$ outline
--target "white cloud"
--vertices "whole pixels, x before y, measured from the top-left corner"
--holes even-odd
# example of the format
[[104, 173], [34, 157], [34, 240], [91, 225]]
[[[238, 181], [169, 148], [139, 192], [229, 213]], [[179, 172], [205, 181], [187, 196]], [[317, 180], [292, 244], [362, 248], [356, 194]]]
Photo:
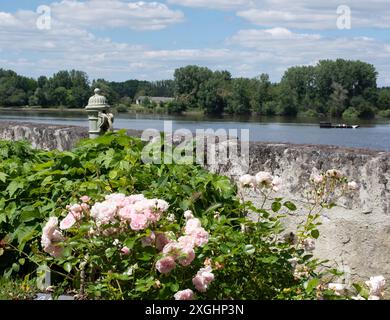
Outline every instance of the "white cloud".
[[[61, 69], [77, 69], [86, 71], [92, 78], [105, 78], [109, 80], [124, 80], [132, 78], [154, 80], [171, 78], [175, 68], [191, 64], [197, 64], [214, 69], [225, 69], [231, 71], [234, 76], [255, 76], [266, 71], [274, 81], [279, 81], [285, 69], [291, 66], [314, 64], [321, 59], [333, 59], [337, 58], [358, 59], [373, 63], [380, 72], [380, 85], [390, 85], [390, 42], [376, 40], [365, 36], [351, 38], [337, 37], [326, 37], [318, 31], [314, 33], [304, 32], [295, 32], [285, 27], [271, 27], [266, 29], [254, 28], [238, 31], [228, 39], [226, 43], [217, 47], [168, 49], [168, 45], [159, 51], [152, 47], [115, 41], [107, 38], [98, 37], [81, 23], [80, 16], [69, 22], [63, 17], [55, 16], [51, 30], [38, 30], [35, 24], [37, 15], [34, 11], [19, 11], [13, 14], [0, 11], [0, 57], [1, 67], [13, 69], [20, 73], [32, 76], [49, 75]], [[119, 1], [113, 0], [113, 4]]]
[[388, 0], [376, 0], [372, 1], [360, 0], [346, 0], [342, 1], [336, 0], [319, 1], [303, 0], [292, 1], [286, 0], [261, 0], [252, 2], [251, 7], [240, 9], [237, 13], [238, 16], [256, 25], [267, 27], [281, 26], [289, 28], [312, 29], [336, 29], [338, 16], [337, 9], [340, 5], [345, 5], [349, 7], [351, 11], [351, 20], [352, 28], [363, 27], [390, 28], [390, 8]]
[[315, 64], [318, 60], [325, 59], [335, 59], [340, 58], [361, 60], [374, 63], [380, 74], [379, 83], [389, 85], [385, 77], [390, 71], [390, 52], [386, 50], [389, 46], [389, 43], [366, 37], [354, 37], [350, 38], [338, 37], [324, 37], [317, 34], [313, 34], [295, 33], [287, 29], [281, 28], [274, 28], [260, 30], [256, 29], [240, 30], [235, 35], [228, 39], [227, 44], [231, 46], [239, 46], [250, 51], [252, 55], [252, 64], [260, 63], [269, 66], [270, 73], [274, 79], [280, 77], [280, 71], [275, 70], [284, 70], [290, 66]]
[[162, 29], [170, 25], [183, 21], [184, 17], [183, 13], [178, 10], [171, 10], [167, 5], [157, 2], [146, 2], [142, 1], [134, 2], [129, 2], [118, 0], [91, 0], [83, 2], [75, 0], [62, 0], [64, 1], [54, 3], [50, 5], [54, 19], [58, 20], [64, 23], [70, 24], [87, 28], [102, 28], [106, 27], [110, 28], [123, 27], [138, 30], [157, 30]]
[[237, 15], [255, 25], [266, 27], [280, 27], [306, 29], [336, 29], [336, 22], [338, 17], [337, 8], [341, 5], [347, 5], [351, 10], [352, 16], [352, 28], [356, 27], [365, 27], [390, 28], [390, 9], [389, 0], [373, 0], [369, 1], [365, 0], [328, 0], [324, 1], [302, 0], [194, 0], [167, 0], [167, 2], [190, 7], [237, 10]]

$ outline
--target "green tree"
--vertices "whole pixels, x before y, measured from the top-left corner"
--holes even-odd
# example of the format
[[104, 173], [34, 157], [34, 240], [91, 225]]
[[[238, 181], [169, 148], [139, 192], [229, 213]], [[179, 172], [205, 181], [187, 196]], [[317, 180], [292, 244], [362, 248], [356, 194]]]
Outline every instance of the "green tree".
[[379, 91], [379, 92], [377, 104], [379, 109], [381, 110], [385, 110], [390, 109], [390, 88], [384, 88]]
[[176, 69], [174, 75], [174, 87], [175, 95], [176, 99], [182, 103], [185, 103], [186, 108], [192, 108], [199, 107], [199, 94], [201, 89], [201, 85], [211, 78], [213, 77], [213, 72], [208, 68], [191, 65], [183, 68]]
[[251, 101], [251, 108], [255, 113], [265, 115], [263, 114], [267, 114], [269, 109], [271, 105], [268, 103], [271, 99], [271, 87], [272, 85], [269, 79], [269, 74], [261, 74], [260, 76], [252, 80], [253, 82], [253, 91], [251, 95], [252, 96]]
[[348, 95], [348, 91], [344, 89], [342, 85], [336, 82], [332, 83], [333, 92], [330, 97], [331, 111], [332, 116], [340, 117], [343, 113], [345, 109], [345, 103], [347, 99]]
[[204, 109], [206, 114], [222, 114], [227, 104], [227, 98], [229, 94], [229, 88], [231, 80], [231, 74], [227, 71], [217, 71], [213, 73], [212, 77], [201, 84], [198, 95], [199, 97], [198, 105], [199, 105]]
[[232, 91], [229, 97], [227, 105], [227, 112], [231, 114], [236, 114], [240, 115], [245, 114], [250, 114], [251, 110], [251, 100], [249, 92], [249, 88], [248, 84], [250, 80], [243, 78], [239, 78], [232, 81]]

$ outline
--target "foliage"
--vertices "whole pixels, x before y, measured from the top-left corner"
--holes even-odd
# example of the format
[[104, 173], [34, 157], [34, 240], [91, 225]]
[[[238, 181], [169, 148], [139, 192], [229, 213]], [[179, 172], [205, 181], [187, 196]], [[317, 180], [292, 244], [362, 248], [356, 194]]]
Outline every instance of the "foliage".
[[379, 91], [378, 100], [378, 108], [382, 110], [390, 109], [390, 88], [384, 88]]
[[[338, 273], [325, 267], [324, 262], [316, 260], [312, 254], [313, 240], [319, 237], [318, 227], [321, 209], [332, 206], [335, 199], [326, 196], [336, 194], [336, 190], [356, 189], [356, 185], [351, 184], [336, 170], [313, 180], [314, 188], [306, 220], [297, 231], [297, 240], [284, 237], [280, 220], [287, 212], [292, 214], [299, 209], [291, 202], [275, 197], [280, 181], [263, 172], [253, 182], [264, 204], [259, 208], [237, 195], [242, 193], [228, 178], [212, 174], [197, 165], [145, 164], [141, 162], [142, 141], [119, 132], [106, 135], [94, 140], [83, 140], [72, 152], [46, 151], [34, 150], [24, 142], [0, 142], [0, 231], [0, 267], [4, 277], [34, 275], [36, 270], [48, 265], [56, 276], [54, 280], [56, 294], [75, 289], [79, 291], [79, 298], [110, 299], [170, 299], [181, 290], [196, 288], [194, 278], [201, 271], [202, 279], [209, 279], [207, 288], [196, 292], [197, 299], [290, 299], [341, 298], [326, 286]], [[162, 199], [169, 204], [169, 210], [164, 209], [158, 224], [149, 224], [137, 229], [119, 221], [106, 226], [96, 223], [93, 206], [90, 212], [88, 207], [102, 201], [105, 196], [113, 193], [122, 193], [126, 195], [142, 194], [149, 199]], [[142, 246], [142, 239], [161, 233], [173, 240], [181, 241], [180, 236], [188, 233], [189, 211], [198, 219], [201, 225], [209, 234], [208, 240], [195, 248], [196, 257], [189, 265], [177, 267], [170, 272], [161, 273], [156, 264], [167, 255], [155, 246]], [[81, 197], [86, 195], [90, 197], [82, 219], [61, 231], [61, 237], [49, 239], [62, 248], [60, 255], [48, 256], [41, 248], [53, 253], [53, 248], [41, 245], [42, 230], [49, 235], [46, 221], [53, 222], [53, 217], [59, 217], [62, 227]]]
[[390, 109], [386, 109], [388, 110], [381, 110], [379, 113], [379, 114], [381, 117], [390, 118]]
[[224, 210], [232, 213], [237, 212], [236, 201], [232, 196], [235, 190], [227, 178], [213, 175], [197, 166], [154, 165], [141, 163], [141, 153], [143, 145], [139, 140], [128, 137], [124, 133], [108, 135], [94, 140], [86, 140], [71, 152], [45, 151], [35, 151], [24, 142], [0, 142], [0, 238], [24, 253], [18, 254], [6, 251], [0, 262], [0, 266], [7, 276], [19, 270], [28, 271], [32, 268], [31, 264], [12, 268], [19, 258], [25, 258], [26, 253], [32, 260], [39, 247], [38, 240], [43, 219], [51, 215], [60, 215], [62, 211], [60, 204], [70, 204], [78, 201], [79, 197], [85, 194], [95, 198], [112, 191], [130, 194], [137, 192], [142, 193], [152, 198], [156, 197], [164, 199], [177, 208], [183, 210], [191, 209], [197, 214], [218, 203], [224, 203]]
[[[338, 60], [320, 60], [316, 66], [297, 66], [287, 69], [279, 83], [271, 83], [268, 74], [263, 74], [254, 78], [233, 78], [228, 71], [213, 71], [207, 68], [192, 65], [176, 69], [174, 73], [174, 79], [153, 82], [133, 80], [121, 82], [110, 82], [103, 79], [97, 79], [90, 83], [86, 74], [80, 71], [60, 71], [49, 78], [42, 76], [36, 80], [22, 77], [11, 71], [0, 70], [0, 100], [3, 106], [62, 106], [70, 108], [85, 107], [93, 88], [99, 87], [112, 105], [125, 105], [129, 107], [140, 96], [151, 96], [174, 97], [175, 101], [169, 103], [159, 108], [151, 104], [147, 107], [156, 112], [180, 113], [186, 110], [200, 109], [206, 113], [217, 115], [225, 113], [236, 114], [282, 115], [293, 116], [300, 114], [327, 114], [340, 117], [347, 108], [352, 107], [358, 110], [360, 119], [374, 117], [376, 110], [387, 110], [390, 102], [390, 89], [376, 87], [377, 72], [373, 65], [360, 61]], [[356, 98], [363, 99], [364, 103], [356, 104]]]
[[348, 120], [355, 120], [359, 118], [359, 113], [355, 108], [351, 107], [350, 107], [344, 111], [342, 115], [342, 118]]
[[6, 278], [0, 277], [0, 300], [30, 300], [34, 299], [38, 290], [35, 284], [35, 279], [31, 279], [27, 276], [22, 280], [17, 280]]

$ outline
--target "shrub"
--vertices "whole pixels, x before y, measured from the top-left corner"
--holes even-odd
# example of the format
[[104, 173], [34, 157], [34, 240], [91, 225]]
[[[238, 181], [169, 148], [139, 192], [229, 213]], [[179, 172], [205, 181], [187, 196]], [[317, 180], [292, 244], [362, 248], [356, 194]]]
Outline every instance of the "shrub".
[[390, 118], [390, 109], [386, 109], [388, 110], [382, 110], [379, 112], [379, 116], [387, 118]]
[[128, 112], [129, 109], [127, 105], [123, 104], [119, 104], [115, 106], [116, 111], [120, 113]]
[[342, 115], [342, 118], [348, 120], [355, 120], [359, 118], [359, 113], [355, 108], [351, 107], [350, 107], [344, 111]]
[[[94, 140], [83, 140], [72, 152], [46, 151], [34, 150], [24, 142], [0, 142], [0, 206], [1, 240], [0, 253], [3, 257], [1, 268], [5, 277], [38, 275], [48, 266], [53, 272], [55, 294], [79, 290], [78, 298], [101, 299], [333, 299], [346, 298], [357, 291], [362, 297], [380, 297], [385, 279], [375, 277], [370, 283], [371, 291], [363, 287], [349, 288], [337, 283], [329, 286], [340, 274], [337, 270], [327, 268], [324, 261], [320, 261], [313, 256], [315, 241], [319, 236], [318, 227], [322, 210], [333, 206], [339, 197], [359, 187], [354, 182], [350, 182], [336, 169], [312, 177], [306, 219], [293, 238], [284, 236], [280, 218], [299, 209], [291, 202], [276, 197], [282, 181], [266, 172], [259, 172], [255, 177], [248, 175], [242, 176], [238, 187], [225, 177], [212, 174], [197, 165], [145, 164], [141, 162], [142, 141], [119, 132], [108, 134]], [[245, 199], [245, 191], [248, 187], [259, 193], [263, 204], [259, 209]]]

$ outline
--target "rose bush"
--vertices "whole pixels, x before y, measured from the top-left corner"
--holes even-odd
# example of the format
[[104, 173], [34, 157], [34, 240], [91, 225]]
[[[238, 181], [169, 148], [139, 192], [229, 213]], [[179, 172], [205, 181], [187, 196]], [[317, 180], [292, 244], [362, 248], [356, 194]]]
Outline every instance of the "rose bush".
[[[278, 197], [283, 181], [269, 172], [261, 172], [241, 177], [238, 188], [228, 178], [212, 174], [196, 165], [155, 165], [141, 163], [142, 142], [121, 132], [82, 142], [71, 152], [45, 151], [33, 150], [23, 142], [0, 142], [0, 216], [1, 256], [0, 267], [5, 277], [35, 275], [46, 266], [52, 270], [54, 294], [68, 293], [77, 294], [78, 298], [103, 299], [343, 299], [352, 297], [356, 299], [382, 298], [385, 280], [376, 276], [366, 284], [350, 287], [336, 281], [341, 274], [313, 256], [322, 210], [333, 207], [340, 197], [359, 188], [356, 183], [348, 181], [339, 170], [333, 170], [313, 175], [307, 193], [307, 203], [300, 209], [291, 202]], [[287, 214], [294, 214], [298, 211], [306, 216], [306, 220], [292, 236], [284, 234], [281, 219]], [[259, 208], [247, 199], [247, 188], [257, 193]]]

